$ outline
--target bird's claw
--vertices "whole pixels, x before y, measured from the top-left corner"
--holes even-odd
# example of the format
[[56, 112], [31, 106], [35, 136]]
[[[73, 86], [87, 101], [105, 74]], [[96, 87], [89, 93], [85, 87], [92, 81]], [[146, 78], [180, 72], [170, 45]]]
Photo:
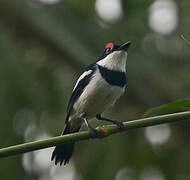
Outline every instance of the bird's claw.
[[104, 136], [104, 134], [99, 130], [92, 128], [90, 130], [91, 138], [103, 138]]
[[114, 124], [117, 125], [121, 132], [122, 131], [124, 130], [124, 124], [122, 122], [116, 121], [115, 120]]

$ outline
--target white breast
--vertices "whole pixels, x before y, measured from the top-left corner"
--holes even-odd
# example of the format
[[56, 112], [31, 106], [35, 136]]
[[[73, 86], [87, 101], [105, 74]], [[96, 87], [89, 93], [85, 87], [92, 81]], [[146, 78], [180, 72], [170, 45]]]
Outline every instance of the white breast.
[[92, 78], [92, 79], [83, 92], [79, 98], [76, 102], [73, 107], [73, 112], [72, 110], [71, 116], [74, 118], [80, 117], [83, 113], [86, 113], [87, 117], [90, 118], [94, 117], [98, 114], [103, 112], [109, 107], [114, 104], [117, 99], [121, 96], [125, 89], [117, 86], [112, 86], [107, 83], [101, 76], [98, 69], [95, 71], [97, 71]]

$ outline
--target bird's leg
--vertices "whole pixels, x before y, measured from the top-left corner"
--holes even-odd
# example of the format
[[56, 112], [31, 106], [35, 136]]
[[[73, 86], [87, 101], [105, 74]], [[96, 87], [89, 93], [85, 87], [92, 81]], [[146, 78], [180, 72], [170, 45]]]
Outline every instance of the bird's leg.
[[92, 127], [89, 123], [87, 117], [86, 119], [86, 114], [83, 114], [81, 118], [82, 118], [85, 124], [90, 132], [92, 137], [94, 137], [94, 138], [99, 136], [98, 133], [98, 131]]
[[100, 116], [102, 115], [100, 114], [99, 113], [96, 117], [97, 120], [100, 120], [110, 122], [118, 126], [120, 130], [123, 130], [124, 128], [124, 124], [121, 122], [115, 120], [111, 120]]

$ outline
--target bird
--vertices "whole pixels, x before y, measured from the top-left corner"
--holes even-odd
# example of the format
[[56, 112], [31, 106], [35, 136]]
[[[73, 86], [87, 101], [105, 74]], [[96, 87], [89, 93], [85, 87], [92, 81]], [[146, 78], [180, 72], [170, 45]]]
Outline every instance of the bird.
[[[87, 66], [82, 74], [78, 79], [74, 87], [68, 104], [64, 130], [63, 129], [62, 135], [78, 132], [80, 129], [83, 123], [86, 125], [92, 136], [96, 136], [97, 130], [92, 127], [89, 122], [90, 119], [95, 118], [101, 121], [107, 121], [117, 125], [121, 129], [125, 128], [124, 127], [123, 123], [119, 121], [109, 119], [102, 117], [102, 113], [111, 106], [115, 104], [116, 100], [124, 93], [126, 86], [126, 64], [128, 53], [128, 49], [132, 42], [129, 41], [125, 43], [120, 45], [112, 43], [114, 42], [107, 43], [103, 51], [102, 55], [98, 58], [96, 62]], [[55, 158], [55, 165], [59, 164], [58, 163], [66, 165], [69, 161], [73, 153], [75, 143], [73, 142], [67, 144], [61, 145], [57, 145], [53, 151], [51, 158], [52, 162]]]

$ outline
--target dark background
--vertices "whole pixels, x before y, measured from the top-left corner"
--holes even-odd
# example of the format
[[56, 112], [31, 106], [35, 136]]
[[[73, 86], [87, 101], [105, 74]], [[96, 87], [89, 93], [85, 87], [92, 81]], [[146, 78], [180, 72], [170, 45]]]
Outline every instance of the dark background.
[[[95, 61], [101, 53], [106, 43], [111, 41], [119, 44], [130, 40], [134, 44], [130, 47], [127, 65], [127, 76], [128, 84], [125, 95], [121, 97], [114, 107], [103, 113], [110, 118], [125, 121], [140, 118], [146, 110], [173, 101], [189, 97], [190, 85], [189, 81], [190, 69], [190, 51], [181, 38], [181, 33], [190, 41], [190, 1], [186, 0], [175, 1], [171, 0], [122, 0], [91, 0], [85, 1], [67, 0], [0, 0], [0, 7], [0, 127], [0, 147], [4, 147], [59, 135], [63, 128], [67, 103], [74, 85], [77, 79], [85, 66]], [[69, 165], [59, 167], [50, 162], [51, 148], [21, 155], [0, 159], [0, 178], [7, 180], [36, 180], [85, 180], [94, 179], [103, 180], [107, 179], [122, 180], [190, 180], [190, 164], [189, 121], [133, 130], [100, 140], [91, 140], [77, 143], [74, 155]], [[100, 124], [93, 119], [92, 123], [94, 127]]]

